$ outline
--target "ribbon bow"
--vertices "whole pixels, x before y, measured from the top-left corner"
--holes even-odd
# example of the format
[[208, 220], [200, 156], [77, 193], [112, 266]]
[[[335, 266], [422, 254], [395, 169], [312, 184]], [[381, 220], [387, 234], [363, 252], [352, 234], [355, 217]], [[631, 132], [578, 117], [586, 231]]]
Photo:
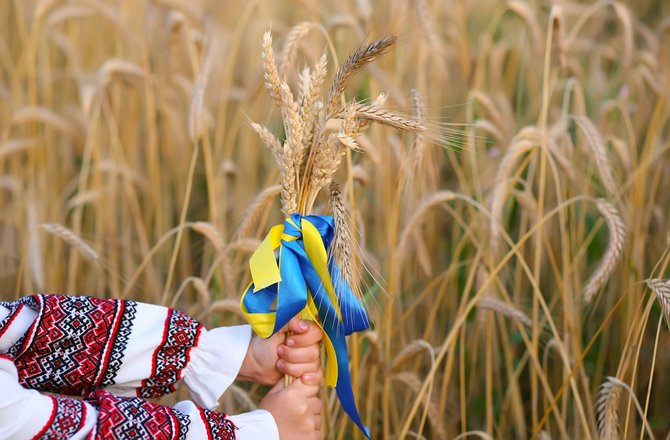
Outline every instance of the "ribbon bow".
[[324, 343], [327, 353], [326, 386], [335, 387], [339, 399], [345, 411], [369, 439], [369, 430], [362, 423], [355, 404], [348, 365], [348, 354], [345, 336], [369, 328], [369, 320], [365, 309], [344, 281], [334, 260], [328, 258], [327, 250], [334, 236], [334, 219], [330, 216], [322, 216], [293, 214], [280, 225], [274, 226], [250, 258], [250, 268], [253, 281], [242, 296], [241, 309], [250, 324], [260, 337], [268, 338], [286, 325], [291, 318], [299, 314], [304, 317], [315, 321], [324, 331]]

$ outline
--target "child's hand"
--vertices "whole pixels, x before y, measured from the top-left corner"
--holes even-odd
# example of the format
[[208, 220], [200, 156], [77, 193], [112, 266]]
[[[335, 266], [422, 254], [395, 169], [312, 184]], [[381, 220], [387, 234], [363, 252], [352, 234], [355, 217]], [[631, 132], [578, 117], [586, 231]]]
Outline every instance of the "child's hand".
[[[289, 321], [287, 326], [268, 339], [253, 337], [239, 373], [238, 379], [250, 381], [266, 385], [275, 384], [285, 374], [298, 378], [307, 373], [313, 373], [319, 371], [319, 342], [323, 339], [323, 334], [319, 327], [313, 322], [300, 319], [296, 317]], [[294, 335], [286, 338], [285, 334], [289, 329]]]
[[286, 387], [281, 379], [268, 393], [260, 403], [259, 408], [269, 411], [272, 415], [278, 428], [280, 439], [299, 439], [320, 440], [322, 402], [317, 396], [319, 389], [318, 384], [323, 375], [320, 369], [310, 374], [310, 381], [306, 385], [301, 378]]

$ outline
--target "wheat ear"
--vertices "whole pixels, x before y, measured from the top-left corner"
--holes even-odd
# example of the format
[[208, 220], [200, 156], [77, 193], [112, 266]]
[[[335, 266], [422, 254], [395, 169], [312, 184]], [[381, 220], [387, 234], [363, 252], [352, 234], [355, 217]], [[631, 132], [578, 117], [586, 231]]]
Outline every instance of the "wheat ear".
[[613, 177], [612, 167], [608, 157], [606, 147], [601, 135], [597, 128], [587, 117], [581, 116], [571, 116], [581, 129], [585, 139], [593, 155], [602, 182], [607, 192], [608, 196], [614, 196], [617, 192], [617, 186]]
[[670, 325], [670, 280], [654, 279], [650, 279], [646, 281], [647, 285], [654, 293], [661, 306], [663, 312], [667, 323]]
[[602, 385], [599, 394], [598, 400], [596, 404], [598, 423], [598, 435], [601, 440], [615, 439], [619, 438], [619, 404], [621, 396], [621, 388], [612, 383], [607, 379]]
[[511, 305], [491, 296], [483, 295], [477, 302], [477, 307], [499, 313], [510, 318], [515, 321], [520, 323], [528, 327], [532, 327], [532, 321], [524, 312]]
[[609, 278], [622, 255], [626, 234], [625, 226], [615, 206], [611, 203], [603, 199], [597, 199], [597, 206], [598, 209], [605, 219], [610, 233], [609, 241], [601, 263], [594, 272], [587, 283], [583, 294], [585, 303], [589, 303], [597, 291], [602, 288]]
[[358, 278], [355, 272], [354, 242], [349, 228], [347, 222], [347, 212], [344, 204], [343, 197], [338, 184], [333, 181], [330, 185], [330, 196], [335, 224], [334, 238], [331, 244], [332, 253], [340, 267], [343, 279], [352, 289], [353, 292], [358, 292]]
[[254, 122], [253, 121], [250, 125], [257, 133], [263, 142], [273, 153], [278, 162], [282, 161], [281, 160], [282, 154], [282, 144], [266, 127]]
[[281, 86], [281, 82], [278, 71], [277, 65], [272, 46], [272, 37], [270, 31], [266, 31], [263, 36], [262, 51], [262, 56], [263, 66], [265, 85], [278, 108], [282, 108]]
[[96, 265], [99, 265], [100, 259], [96, 251], [89, 245], [85, 242], [71, 230], [59, 224], [46, 223], [38, 225], [40, 228], [60, 238], [68, 244], [75, 248], [90, 262]]
[[343, 92], [353, 75], [357, 72], [366, 64], [372, 61], [384, 53], [397, 42], [397, 37], [393, 36], [388, 36], [359, 49], [351, 55], [349, 57], [336, 73], [333, 83], [329, 91], [327, 100], [326, 111], [327, 116], [334, 114], [340, 105], [339, 100]]
[[258, 226], [258, 222], [262, 214], [274, 199], [281, 191], [281, 185], [275, 185], [267, 188], [257, 195], [249, 207], [235, 235], [237, 240], [248, 236], [253, 228]]
[[621, 389], [626, 390], [631, 397], [635, 407], [642, 420], [643, 425], [649, 438], [654, 439], [655, 437], [648, 422], [644, 417], [644, 412], [634, 392], [629, 385], [617, 378], [609, 376], [602, 385], [596, 405], [598, 420], [599, 439], [604, 440], [620, 439], [619, 430], [619, 403], [621, 399]]
[[372, 105], [360, 104], [355, 104], [355, 116], [358, 118], [371, 120], [403, 130], [414, 132], [425, 132], [426, 128], [422, 123], [381, 108]]
[[282, 105], [281, 109], [286, 135], [286, 139], [283, 145], [281, 160], [279, 164], [281, 172], [281, 181], [282, 189], [281, 194], [283, 211], [288, 216], [298, 211], [298, 190], [300, 187], [299, 174], [304, 150], [302, 126], [297, 103], [293, 100], [293, 96], [289, 87], [286, 83], [282, 83], [280, 87], [280, 91], [282, 99]]
[[285, 78], [289, 67], [295, 63], [295, 58], [300, 41], [309, 31], [312, 25], [311, 22], [304, 21], [299, 23], [290, 30], [287, 36], [279, 58], [280, 62], [280, 69]]

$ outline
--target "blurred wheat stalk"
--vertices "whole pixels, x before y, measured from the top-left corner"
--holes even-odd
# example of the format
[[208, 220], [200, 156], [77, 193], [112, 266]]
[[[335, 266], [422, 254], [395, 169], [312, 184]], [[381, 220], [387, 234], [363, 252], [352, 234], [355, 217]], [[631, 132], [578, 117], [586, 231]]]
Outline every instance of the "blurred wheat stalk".
[[[13, 1], [0, 3], [0, 279], [4, 300], [40, 290], [115, 296], [179, 306], [213, 325], [239, 323], [236, 301], [245, 280], [247, 257], [269, 225], [280, 222], [281, 179], [248, 120], [258, 121], [277, 134], [280, 114], [269, 108], [263, 92], [260, 40], [270, 23], [278, 41], [277, 72], [296, 91], [306, 80], [287, 66], [318, 66], [326, 44], [334, 62], [369, 37], [399, 32], [401, 42], [393, 52], [351, 79], [347, 99], [374, 104], [383, 92], [388, 106], [442, 136], [412, 136], [374, 126], [355, 141], [367, 153], [345, 152], [336, 180], [342, 183], [341, 202], [370, 273], [363, 273], [363, 296], [371, 300], [375, 330], [352, 339], [352, 375], [362, 416], [376, 438], [595, 438], [667, 436], [668, 332], [662, 317], [667, 314], [668, 240], [670, 122], [670, 4], [660, 1], [534, 2], [482, 0], [477, 2], [403, 1], [302, 2], [298, 8], [263, 1]], [[327, 430], [335, 439], [356, 436], [332, 396], [328, 395]], [[221, 404], [229, 413], [251, 408], [263, 390], [234, 387]]]

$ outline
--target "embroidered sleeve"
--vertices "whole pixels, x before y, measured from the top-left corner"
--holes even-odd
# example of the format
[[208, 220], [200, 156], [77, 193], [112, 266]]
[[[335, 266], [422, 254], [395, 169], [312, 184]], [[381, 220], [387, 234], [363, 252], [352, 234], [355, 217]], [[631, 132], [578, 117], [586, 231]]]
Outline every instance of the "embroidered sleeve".
[[[9, 357], [0, 355], [0, 392], [4, 396], [0, 410], [0, 438], [56, 440], [65, 439], [116, 439], [127, 438], [169, 440], [248, 440], [261, 438], [271, 440], [277, 440], [276, 428], [269, 413], [259, 411], [230, 417], [224, 414], [203, 409], [188, 401], [181, 402], [172, 408], [151, 403], [139, 397], [117, 397], [104, 390], [95, 391], [85, 400], [76, 400], [71, 398], [46, 396], [34, 390], [27, 390], [19, 384], [17, 371]], [[259, 428], [264, 420], [272, 422], [266, 430]], [[237, 422], [232, 419], [238, 417]]]
[[0, 317], [0, 353], [7, 353], [15, 362], [21, 384], [32, 389], [67, 395], [85, 396], [95, 390], [104, 389], [123, 396], [157, 397], [173, 392], [181, 381], [186, 383], [198, 404], [207, 408], [216, 408], [220, 396], [236, 377], [245, 355], [251, 334], [248, 326], [218, 328], [208, 332], [200, 323], [178, 310], [130, 301], [56, 295], [34, 295], [15, 302], [0, 304], [5, 312]]
[[68, 398], [54, 397], [43, 395], [36, 391], [23, 388], [19, 383], [17, 371], [14, 365], [7, 356], [0, 355], [0, 393], [3, 397], [0, 407], [0, 438], [7, 439], [65, 439], [76, 438], [83, 439], [87, 433], [91, 431], [95, 423], [96, 411], [89, 403]]

